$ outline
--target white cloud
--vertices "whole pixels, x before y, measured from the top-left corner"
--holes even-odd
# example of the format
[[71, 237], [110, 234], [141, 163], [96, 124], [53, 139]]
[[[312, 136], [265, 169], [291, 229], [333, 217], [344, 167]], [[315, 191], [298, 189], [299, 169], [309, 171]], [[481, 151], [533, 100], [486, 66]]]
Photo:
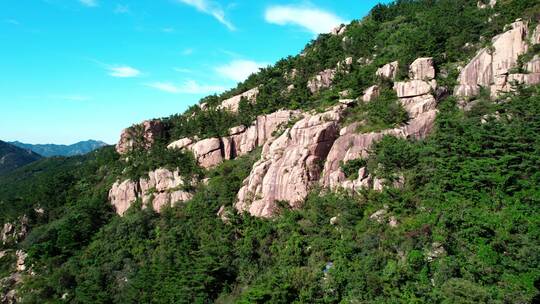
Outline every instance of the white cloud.
[[188, 49], [184, 49], [182, 52], [182, 55], [186, 56], [191, 55], [193, 54], [194, 50], [195, 49], [190, 48], [186, 48]]
[[90, 7], [94, 7], [98, 6], [98, 4], [97, 0], [79, 0], [80, 3], [85, 6]]
[[336, 15], [330, 12], [315, 8], [296, 6], [273, 6], [266, 9], [265, 16], [265, 20], [269, 23], [280, 25], [295, 25], [300, 26], [315, 34], [330, 32], [334, 27], [346, 22]]
[[189, 80], [179, 85], [169, 82], [155, 82], [146, 84], [146, 86], [163, 91], [168, 93], [177, 94], [183, 93], [186, 94], [205, 94], [218, 93], [223, 91], [227, 88], [217, 85], [206, 85], [200, 84], [193, 80]]
[[194, 7], [199, 11], [211, 15], [230, 30], [235, 30], [234, 25], [226, 19], [224, 11], [218, 3], [210, 0], [176, 0], [185, 4]]
[[163, 27], [162, 32], [167, 33], [171, 33], [175, 31], [175, 29], [170, 27], [166, 27], [168, 28], [164, 28]]
[[114, 12], [114, 13], [119, 14], [126, 14], [130, 13], [130, 10], [128, 5], [125, 5], [117, 4], [115, 9]]
[[127, 78], [136, 77], [140, 75], [141, 73], [140, 71], [132, 67], [126, 66], [117, 66], [115, 67], [108, 67], [110, 76], [122, 78]]
[[243, 81], [248, 78], [252, 74], [258, 72], [260, 68], [264, 67], [268, 65], [267, 63], [259, 63], [254, 61], [246, 60], [235, 60], [223, 66], [216, 67], [216, 71], [224, 77], [238, 82]]

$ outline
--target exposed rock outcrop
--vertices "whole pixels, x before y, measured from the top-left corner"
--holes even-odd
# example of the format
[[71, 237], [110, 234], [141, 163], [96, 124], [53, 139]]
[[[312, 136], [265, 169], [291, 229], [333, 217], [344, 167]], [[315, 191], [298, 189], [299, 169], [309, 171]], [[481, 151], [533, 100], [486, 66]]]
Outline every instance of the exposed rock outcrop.
[[390, 79], [393, 80], [396, 78], [399, 71], [399, 63], [398, 61], [394, 61], [385, 65], [377, 70], [376, 75], [382, 78]]
[[420, 96], [428, 94], [432, 91], [431, 90], [436, 88], [436, 82], [431, 83], [421, 80], [409, 80], [411, 81], [399, 82], [395, 82], [394, 88], [399, 98], [407, 98]]
[[340, 167], [341, 163], [360, 158], [366, 158], [372, 145], [381, 139], [385, 135], [390, 135], [402, 138], [413, 138], [418, 139], [425, 138], [433, 128], [437, 110], [429, 110], [418, 115], [406, 125], [402, 127], [379, 132], [363, 133], [356, 133], [354, 127], [342, 129], [341, 136], [337, 139], [327, 157], [325, 163], [321, 183], [325, 187], [332, 189], [340, 188], [340, 187], [353, 190], [359, 190], [362, 188], [380, 188], [381, 181], [376, 182], [374, 178], [370, 176], [365, 168], [360, 168], [358, 180], [348, 181]]
[[201, 167], [208, 168], [214, 167], [222, 162], [224, 158], [221, 139], [217, 138], [209, 138], [197, 142], [189, 146], [189, 148], [193, 153], [198, 161], [198, 162]]
[[153, 208], [156, 212], [160, 212], [163, 207], [171, 204], [188, 200], [192, 198], [192, 194], [183, 190], [184, 180], [178, 171], [173, 172], [167, 169], [160, 168], [154, 171], [149, 172], [147, 178], [142, 178], [135, 182], [131, 180], [126, 180], [122, 182], [118, 181], [113, 185], [109, 192], [109, 199], [111, 203], [115, 208], [117, 213], [122, 216], [125, 212], [137, 199], [141, 199], [145, 205], [151, 204]]
[[[340, 136], [334, 144], [326, 160], [322, 177], [321, 184], [325, 187], [333, 189], [338, 188], [343, 188], [357, 191], [363, 188], [381, 190], [386, 182], [370, 175], [366, 168], [360, 168], [358, 172], [358, 178], [354, 180], [348, 180], [340, 168], [342, 163], [361, 158], [367, 157], [370, 148], [385, 135], [390, 135], [402, 138], [424, 138], [432, 130], [437, 111], [436, 111], [437, 100], [430, 92], [436, 88], [436, 80], [426, 81], [435, 77], [434, 72], [433, 61], [429, 58], [419, 58], [411, 65], [409, 74], [414, 78], [421, 78], [426, 80], [415, 79], [408, 81], [395, 83], [394, 87], [401, 103], [411, 119], [406, 125], [397, 128], [375, 132], [361, 134], [356, 132], [357, 124], [353, 124], [340, 130]], [[400, 179], [393, 183], [393, 187], [400, 187], [404, 182]]]
[[223, 101], [218, 107], [218, 109], [226, 109], [234, 113], [237, 113], [239, 109], [240, 101], [241, 103], [242, 98], [246, 98], [248, 102], [255, 102], [257, 97], [259, 93], [259, 88], [253, 88], [243, 93], [230, 98]]
[[11, 244], [15, 244], [24, 239], [28, 233], [28, 223], [29, 219], [26, 215], [22, 215], [13, 223], [9, 222], [4, 224], [0, 232], [0, 238], [3, 245]]
[[339, 72], [347, 73], [349, 69], [350, 65], [352, 65], [354, 61], [352, 57], [348, 57], [342, 61], [337, 64], [337, 68], [331, 69], [327, 69], [320, 72], [308, 81], [307, 86], [312, 93], [316, 93], [323, 89], [328, 88], [332, 85], [334, 79]]
[[489, 7], [492, 8], [494, 8], [497, 2], [497, 0], [488, 0], [490, 1], [486, 3], [487, 0], [477, 1], [477, 7], [480, 9], [485, 9]]
[[[527, 39], [529, 31], [527, 23], [523, 21], [517, 21], [509, 25], [511, 29], [493, 38], [491, 49], [486, 48], [479, 51], [478, 53], [461, 72], [458, 80], [459, 84], [454, 91], [454, 95], [462, 97], [471, 97], [477, 95], [482, 87], [489, 89], [493, 98], [503, 92], [507, 92], [511, 91], [513, 82], [525, 84], [535, 84], [540, 82], [540, 76], [533, 72], [527, 76], [513, 76], [512, 69], [516, 68], [518, 64], [518, 57], [528, 52], [528, 43]], [[532, 43], [536, 39], [533, 34]], [[535, 63], [531, 62], [531, 70]]]
[[380, 93], [380, 89], [378, 85], [374, 85], [365, 90], [363, 95], [362, 97], [362, 101], [365, 102], [370, 102], [379, 97]]
[[343, 35], [347, 29], [347, 26], [342, 24], [332, 29], [330, 33], [333, 35]]
[[281, 125], [285, 124], [292, 118], [298, 115], [299, 111], [281, 110], [271, 114], [258, 116], [249, 128], [242, 126], [233, 127], [229, 131], [229, 136], [221, 138], [210, 138], [194, 142], [192, 139], [186, 138], [171, 143], [167, 148], [174, 149], [188, 149], [193, 152], [200, 166], [204, 168], [212, 168], [226, 160], [230, 159], [234, 159], [239, 156], [245, 155], [262, 145], [273, 136], [273, 134]]
[[[280, 211], [279, 202], [287, 203], [291, 208], [299, 208], [308, 193], [316, 184], [333, 189], [340, 187], [355, 190], [366, 188], [381, 190], [388, 182], [371, 176], [366, 168], [360, 168], [357, 180], [351, 181], [347, 179], [341, 169], [341, 163], [367, 156], [369, 150], [373, 144], [385, 135], [391, 135], [403, 138], [424, 138], [432, 129], [436, 115], [436, 100], [430, 92], [436, 88], [436, 81], [426, 82], [435, 77], [431, 58], [420, 58], [411, 67], [411, 75], [415, 78], [422, 78], [396, 84], [395, 88], [402, 103], [412, 119], [408, 124], [393, 129], [361, 134], [356, 132], [358, 124], [354, 124], [340, 129], [340, 123], [345, 109], [356, 104], [356, 100], [340, 100], [338, 105], [324, 113], [317, 114], [309, 113], [278, 138], [269, 140], [264, 146], [261, 158], [255, 165], [238, 194], [238, 199], [235, 207], [242, 212], [249, 212], [252, 216], [271, 217]], [[379, 89], [376, 85], [365, 91], [362, 101], [369, 102], [378, 96]], [[392, 185], [400, 188], [404, 183], [403, 178], [398, 178]], [[393, 77], [394, 70], [387, 68], [387, 76]], [[397, 68], [397, 64], [389, 66]]]
[[255, 164], [249, 177], [244, 181], [244, 185], [239, 192], [236, 207], [239, 211], [245, 211], [254, 216], [263, 217], [272, 217], [279, 209], [277, 201], [285, 201], [293, 208], [298, 208], [313, 185], [318, 182], [322, 168], [321, 165], [335, 140], [339, 135], [338, 123], [346, 106], [339, 105], [326, 112], [318, 114], [310, 113], [277, 138], [271, 140], [264, 145], [261, 159]]
[[149, 120], [133, 126], [122, 131], [120, 139], [116, 146], [116, 151], [120, 154], [125, 154], [134, 149], [149, 149], [159, 137], [163, 134], [164, 126], [162, 122], [158, 120]]
[[316, 76], [309, 80], [307, 86], [312, 93], [315, 93], [321, 90], [321, 89], [330, 87], [336, 75], [337, 71], [336, 69], [327, 69], [317, 74]]
[[418, 80], [424, 80], [428, 81], [435, 78], [435, 70], [434, 65], [433, 58], [429, 57], [430, 58], [419, 58], [414, 61], [411, 65], [409, 74], [411, 79]]

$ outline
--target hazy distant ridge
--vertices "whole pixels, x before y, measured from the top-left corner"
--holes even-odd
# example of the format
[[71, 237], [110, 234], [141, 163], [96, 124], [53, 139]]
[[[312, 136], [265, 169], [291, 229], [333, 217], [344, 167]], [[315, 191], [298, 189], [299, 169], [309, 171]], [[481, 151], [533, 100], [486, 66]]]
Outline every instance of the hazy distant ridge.
[[70, 145], [43, 144], [37, 144], [35, 145], [23, 143], [17, 141], [13, 142], [9, 143], [18, 147], [31, 150], [36, 153], [46, 157], [59, 156], [66, 156], [83, 155], [102, 147], [108, 145], [102, 141], [90, 140], [83, 141]]

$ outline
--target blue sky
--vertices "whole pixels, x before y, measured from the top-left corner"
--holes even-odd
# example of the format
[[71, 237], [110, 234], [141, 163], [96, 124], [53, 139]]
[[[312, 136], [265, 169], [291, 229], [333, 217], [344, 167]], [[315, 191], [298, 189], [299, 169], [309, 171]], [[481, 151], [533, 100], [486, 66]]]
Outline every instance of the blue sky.
[[111, 144], [116, 142], [122, 129], [145, 119], [162, 117], [181, 112], [204, 96], [230, 88], [261, 66], [273, 63], [283, 57], [297, 54], [317, 33], [326, 32], [339, 23], [361, 18], [379, 1], [371, 0], [313, 0], [309, 1], [207, 0], [0, 0], [0, 106], [2, 113], [0, 121], [0, 139], [6, 141], [18, 140], [23, 142], [68, 144], [87, 139], [99, 139]]

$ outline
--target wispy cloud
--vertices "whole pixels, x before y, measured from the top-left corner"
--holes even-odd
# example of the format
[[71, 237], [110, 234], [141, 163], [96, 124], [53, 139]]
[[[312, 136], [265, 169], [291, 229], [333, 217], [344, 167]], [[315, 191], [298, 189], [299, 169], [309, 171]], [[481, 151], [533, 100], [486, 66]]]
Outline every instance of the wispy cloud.
[[109, 75], [113, 77], [124, 78], [131, 78], [139, 76], [141, 73], [140, 71], [132, 67], [128, 66], [113, 66], [107, 68], [109, 71]]
[[311, 7], [287, 5], [283, 5], [281, 6], [272, 6], [267, 8], [265, 12], [265, 20], [269, 23], [280, 25], [296, 25], [302, 27], [311, 32], [317, 34], [330, 32], [335, 27], [346, 22], [338, 16], [330, 12]]
[[226, 19], [225, 13], [220, 4], [214, 1], [208, 0], [177, 0], [177, 1], [193, 7], [199, 11], [211, 15], [221, 23], [226, 26], [229, 30], [234, 31], [235, 29], [234, 25]]
[[146, 86], [165, 92], [175, 94], [205, 94], [218, 93], [223, 91], [227, 88], [217, 85], [208, 85], [200, 84], [193, 80], [188, 80], [183, 83], [178, 85], [171, 82], [156, 82], [145, 84]]
[[187, 48], [182, 51], [182, 55], [187, 56], [192, 55], [194, 51], [195, 50], [191, 48]]
[[97, 0], [79, 0], [80, 3], [85, 6], [90, 7], [97, 7], [98, 5], [98, 4]]
[[127, 14], [131, 12], [129, 6], [127, 5], [117, 4], [114, 10], [114, 13], [119, 14]]
[[5, 19], [4, 22], [14, 25], [19, 25], [21, 24], [18, 20], [12, 19]]
[[252, 74], [258, 72], [260, 68], [264, 67], [268, 65], [267, 63], [251, 61], [249, 60], [235, 60], [227, 64], [217, 67], [216, 70], [219, 74], [228, 79], [233, 80], [238, 82], [243, 81]]

